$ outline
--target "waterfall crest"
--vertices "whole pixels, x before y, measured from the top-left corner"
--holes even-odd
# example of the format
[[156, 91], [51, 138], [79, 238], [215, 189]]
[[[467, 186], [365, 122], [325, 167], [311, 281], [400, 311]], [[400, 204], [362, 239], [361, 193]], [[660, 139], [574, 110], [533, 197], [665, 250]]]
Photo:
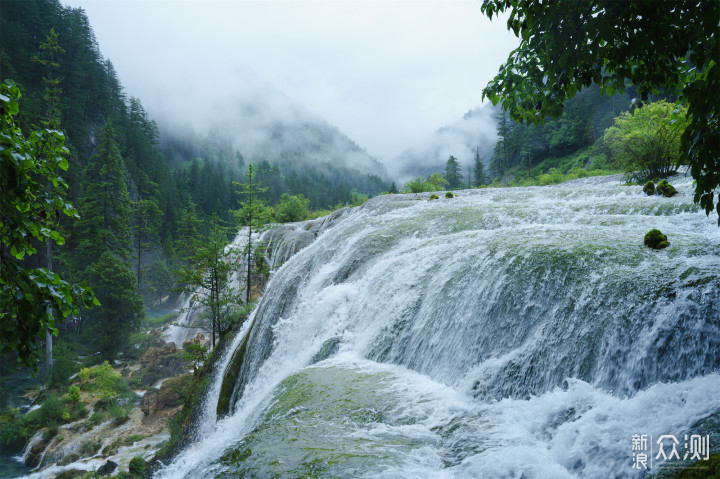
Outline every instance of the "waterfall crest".
[[[240, 367], [216, 380], [216, 391], [225, 380], [234, 386], [227, 412], [164, 472], [165, 477], [288, 474], [309, 474], [370, 477], [477, 477], [516, 477], [518, 470], [527, 477], [632, 477], [630, 441], [631, 434], [685, 434], [696, 423], [720, 408], [720, 230], [692, 202], [692, 179], [676, 176], [672, 181], [681, 193], [674, 198], [647, 197], [638, 186], [624, 186], [614, 177], [580, 180], [552, 187], [462, 190], [457, 198], [428, 201], [429, 194], [381, 196], [352, 211], [279, 266], [251, 320], [235, 339], [236, 348], [244, 343]], [[643, 234], [655, 227], [668, 235], [671, 246], [658, 252], [643, 246]], [[206, 405], [209, 412], [217, 411], [218, 395], [210, 394]], [[673, 412], [659, 413], [670, 404]]]

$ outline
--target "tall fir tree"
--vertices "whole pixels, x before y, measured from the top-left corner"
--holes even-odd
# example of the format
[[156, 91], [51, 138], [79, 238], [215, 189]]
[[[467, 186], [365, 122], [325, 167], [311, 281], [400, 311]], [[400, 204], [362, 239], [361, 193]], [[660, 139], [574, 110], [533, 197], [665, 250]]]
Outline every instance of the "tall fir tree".
[[110, 251], [124, 259], [129, 257], [131, 238], [130, 219], [132, 215], [124, 165], [115, 137], [115, 133], [112, 125], [109, 121], [100, 131], [97, 149], [84, 172], [84, 192], [81, 203], [81, 219], [77, 222], [78, 228], [82, 235], [79, 244], [83, 256], [87, 258], [97, 258], [105, 251]]
[[463, 181], [463, 177], [459, 163], [455, 157], [451, 155], [448, 159], [445, 166], [445, 172], [443, 177], [448, 183], [448, 189], [460, 189], [464, 187]]
[[246, 303], [249, 304], [251, 300], [253, 261], [253, 244], [252, 237], [253, 233], [259, 231], [269, 220], [269, 212], [264, 199], [260, 196], [268, 189], [264, 187], [261, 187], [252, 164], [249, 163], [245, 183], [232, 182], [241, 189], [236, 192], [241, 196], [240, 205], [240, 209], [234, 212], [239, 225], [248, 229], [247, 234], [248, 239], [245, 252], [247, 264], [246, 279]]
[[474, 186], [477, 187], [487, 184], [488, 179], [485, 173], [484, 166], [481, 158], [479, 154], [479, 149], [476, 149], [475, 162], [473, 173]]
[[499, 138], [494, 149], [490, 167], [494, 176], [502, 176], [510, 166], [511, 146], [511, 136], [513, 129], [513, 124], [508, 113], [502, 109], [497, 116], [497, 126]]
[[[205, 307], [203, 317], [209, 321], [209, 327], [204, 328], [211, 333], [214, 348], [217, 336], [221, 337], [230, 330], [234, 322], [240, 315], [237, 310], [237, 304], [241, 301], [234, 288], [227, 287], [234, 269], [232, 258], [238, 253], [232, 248], [227, 247], [229, 231], [217, 214], [213, 213], [209, 220], [207, 236], [191, 234], [183, 239], [185, 252], [184, 263], [176, 272], [183, 285], [183, 291], [193, 293], [197, 302]], [[186, 210], [186, 221], [185, 226], [194, 229], [194, 210]]]

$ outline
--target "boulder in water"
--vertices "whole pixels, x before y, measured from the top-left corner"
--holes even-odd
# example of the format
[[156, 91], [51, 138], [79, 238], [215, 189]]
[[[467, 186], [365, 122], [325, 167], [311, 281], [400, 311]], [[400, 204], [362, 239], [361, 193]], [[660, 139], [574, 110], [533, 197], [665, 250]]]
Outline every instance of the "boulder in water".
[[429, 201], [432, 200], [439, 199], [439, 196], [436, 194], [432, 194], [429, 199]]
[[453, 198], [456, 196], [451, 192], [449, 191], [445, 193], [445, 197], [446, 199]]
[[657, 191], [662, 195], [666, 197], [671, 197], [677, 194], [678, 192], [667, 180], [663, 180], [658, 183], [657, 187]]
[[644, 244], [649, 247], [655, 249], [661, 249], [670, 246], [666, 235], [662, 234], [661, 230], [653, 229], [644, 235]]
[[97, 470], [97, 474], [103, 476], [110, 475], [117, 468], [118, 464], [111, 460], [109, 460], [104, 464]]
[[655, 183], [651, 180], [650, 179], [643, 187], [643, 191], [647, 194], [645, 195], [651, 196], [655, 194]]

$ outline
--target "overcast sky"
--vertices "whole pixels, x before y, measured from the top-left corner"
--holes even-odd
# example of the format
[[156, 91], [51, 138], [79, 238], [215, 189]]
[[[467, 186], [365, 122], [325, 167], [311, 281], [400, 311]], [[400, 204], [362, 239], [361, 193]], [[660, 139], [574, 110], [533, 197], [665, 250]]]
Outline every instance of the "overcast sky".
[[481, 103], [481, 91], [519, 41], [506, 30], [505, 19], [490, 21], [480, 13], [481, 0], [327, 0], [323, 1], [157, 0], [62, 0], [64, 4], [85, 9], [95, 33], [103, 55], [112, 61], [128, 95], [139, 97], [152, 117], [159, 119], [166, 115], [180, 121], [204, 122], [213, 109], [241, 95], [249, 73], [258, 82], [267, 82], [305, 108], [337, 126], [370, 153], [386, 161]]

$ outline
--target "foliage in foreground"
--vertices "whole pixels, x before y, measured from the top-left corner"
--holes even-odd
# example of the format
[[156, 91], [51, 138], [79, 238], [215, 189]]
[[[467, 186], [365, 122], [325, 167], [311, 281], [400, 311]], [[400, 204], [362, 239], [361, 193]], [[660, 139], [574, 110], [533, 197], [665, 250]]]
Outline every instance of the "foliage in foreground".
[[45, 268], [26, 268], [21, 261], [37, 252], [36, 241], [64, 243], [63, 237], [53, 228], [60, 214], [76, 218], [77, 213], [60, 192], [68, 187], [60, 175], [68, 166], [62, 133], [52, 130], [34, 131], [26, 138], [14, 120], [19, 108], [20, 90], [13, 82], [0, 83], [0, 204], [0, 224], [1, 248], [9, 250], [10, 255], [0, 254], [0, 343], [3, 355], [16, 350], [22, 362], [36, 370], [38, 358], [35, 336], [43, 336], [46, 331], [57, 335], [58, 331], [53, 314], [56, 310], [63, 318], [78, 313], [80, 307], [88, 307], [99, 304], [93, 293], [85, 284], [75, 285], [69, 283]]
[[[539, 124], [547, 117], [557, 118], [562, 114], [566, 98], [572, 98], [577, 92], [594, 84], [600, 86], [604, 94], [611, 95], [617, 91], [623, 92], [628, 81], [635, 85], [641, 100], [635, 103], [639, 107], [662, 88], [679, 95], [679, 101], [687, 106], [688, 124], [681, 137], [681, 162], [690, 165], [692, 175], [696, 182], [694, 200], [702, 206], [708, 215], [715, 206], [715, 191], [720, 185], [720, 94], [720, 68], [717, 55], [720, 48], [717, 26], [720, 18], [720, 2], [620, 2], [613, 0], [585, 0], [573, 2], [508, 2], [504, 0], [485, 0], [481, 10], [490, 18], [506, 11], [510, 12], [506, 25], [522, 40], [483, 91], [483, 95], [497, 105], [500, 101], [514, 121]], [[720, 226], [720, 197], [716, 211]]]

